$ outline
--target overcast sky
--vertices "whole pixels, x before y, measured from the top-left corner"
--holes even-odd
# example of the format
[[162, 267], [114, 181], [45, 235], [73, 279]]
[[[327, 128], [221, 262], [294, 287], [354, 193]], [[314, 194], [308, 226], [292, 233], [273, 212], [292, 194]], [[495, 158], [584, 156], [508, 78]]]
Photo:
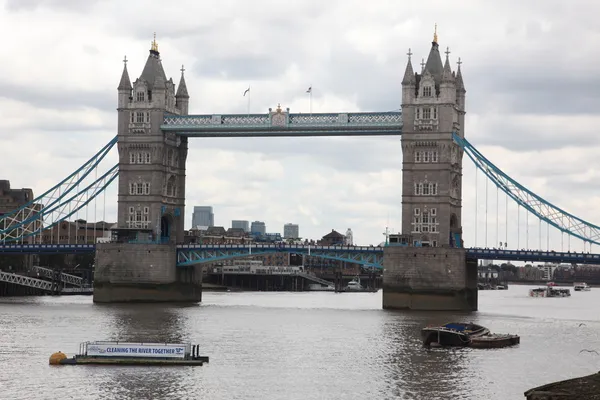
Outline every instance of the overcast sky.
[[[31, 187], [38, 195], [66, 176], [116, 134], [116, 99], [125, 54], [133, 81], [141, 74], [155, 30], [166, 74], [178, 83], [181, 65], [185, 64], [191, 114], [246, 113], [247, 102], [242, 93], [251, 84], [251, 113], [264, 113], [279, 103], [293, 112], [309, 112], [308, 86], [313, 86], [313, 112], [387, 111], [400, 109], [402, 78], [410, 46], [415, 67], [429, 53], [434, 25], [437, 21], [440, 48], [450, 47], [453, 70], [460, 56], [467, 95], [466, 136], [482, 153], [519, 182], [572, 213], [600, 224], [600, 159], [599, 155], [600, 61], [600, 2], [545, 0], [486, 2], [472, 0], [403, 2], [395, 0], [344, 0], [252, 1], [236, 0], [202, 1], [0, 0], [0, 150], [0, 179], [9, 179], [14, 188]], [[269, 232], [282, 232], [284, 222], [299, 223], [301, 237], [318, 238], [331, 231], [352, 228], [359, 244], [376, 244], [384, 240], [385, 226], [400, 230], [402, 157], [399, 138], [256, 138], [248, 139], [191, 139], [188, 160], [186, 227], [190, 226], [193, 205], [213, 205], [216, 224], [229, 227], [232, 219], [265, 220]], [[496, 236], [496, 188], [488, 188], [488, 247], [508, 236], [509, 247], [525, 247], [524, 213], [520, 219], [523, 226], [518, 244], [515, 230], [505, 233], [504, 196], [500, 195], [498, 232]], [[475, 245], [475, 174], [473, 164], [465, 158], [463, 226], [467, 245]], [[485, 183], [479, 175], [477, 246], [485, 244]], [[116, 219], [116, 186], [107, 194], [106, 220]], [[539, 248], [539, 224], [530, 217], [529, 248]], [[560, 235], [550, 235], [551, 247], [560, 248]], [[511, 203], [508, 220], [518, 219]], [[546, 248], [545, 225], [541, 247]], [[117, 162], [116, 149], [109, 162]]]

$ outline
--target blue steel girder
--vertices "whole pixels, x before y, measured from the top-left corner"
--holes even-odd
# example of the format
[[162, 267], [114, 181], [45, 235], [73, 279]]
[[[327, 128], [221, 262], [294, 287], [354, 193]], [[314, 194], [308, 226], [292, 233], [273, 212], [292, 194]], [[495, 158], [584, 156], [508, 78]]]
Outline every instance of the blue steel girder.
[[260, 245], [251, 247], [240, 245], [224, 245], [218, 246], [204, 245], [183, 245], [178, 247], [177, 260], [177, 266], [186, 266], [203, 263], [214, 262], [229, 259], [283, 252], [308, 255], [321, 258], [353, 263], [376, 268], [382, 268], [383, 250], [380, 248], [356, 246], [347, 248], [331, 246], [295, 246], [281, 247], [274, 245]]
[[279, 109], [274, 112], [263, 114], [202, 115], [195, 115], [181, 116], [165, 114], [161, 127], [162, 131], [171, 131], [181, 135], [197, 137], [300, 137], [323, 136], [382, 136], [401, 135], [402, 129], [402, 112], [327, 113], [305, 114], [294, 114]]
[[453, 135], [454, 141], [458, 144], [481, 171], [499, 188], [518, 204], [537, 217], [561, 231], [590, 243], [600, 244], [600, 227], [575, 216], [554, 205], [528, 189], [513, 179], [497, 167], [480, 153], [477, 149], [465, 139], [454, 133]]

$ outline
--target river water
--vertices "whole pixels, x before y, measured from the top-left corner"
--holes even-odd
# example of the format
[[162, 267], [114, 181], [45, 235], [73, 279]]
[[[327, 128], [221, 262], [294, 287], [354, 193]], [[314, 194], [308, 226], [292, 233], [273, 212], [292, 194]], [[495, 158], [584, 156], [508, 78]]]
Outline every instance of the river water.
[[[303, 399], [524, 399], [523, 391], [553, 381], [596, 372], [599, 368], [600, 356], [581, 349], [596, 349], [600, 354], [600, 288], [587, 292], [573, 292], [570, 298], [528, 298], [529, 287], [513, 285], [506, 291], [480, 291], [480, 312], [461, 314], [383, 311], [381, 293], [285, 293], [267, 292], [229, 293], [205, 293], [203, 304], [191, 306], [155, 305], [94, 305], [91, 297], [79, 296], [53, 297], [0, 298], [0, 399]], [[210, 363], [199, 367], [48, 366], [48, 356], [58, 350], [73, 356], [80, 341], [111, 340], [174, 342], [187, 341], [203, 345], [202, 354], [210, 356]], [[420, 328], [429, 324], [440, 324], [451, 320], [470, 321], [489, 327], [494, 332], [520, 334], [521, 344], [513, 348], [486, 350], [464, 349], [423, 349], [420, 340]]]

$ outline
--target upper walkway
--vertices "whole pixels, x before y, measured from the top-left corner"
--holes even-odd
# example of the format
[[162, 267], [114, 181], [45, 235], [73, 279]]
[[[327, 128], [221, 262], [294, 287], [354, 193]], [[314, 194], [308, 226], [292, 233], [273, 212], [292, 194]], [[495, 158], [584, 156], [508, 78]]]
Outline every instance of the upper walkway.
[[198, 115], [179, 116], [170, 114], [165, 116], [160, 129], [181, 135], [193, 137], [300, 137], [323, 136], [384, 136], [401, 135], [403, 125], [401, 112], [322, 113], [299, 114], [279, 109], [265, 114]]

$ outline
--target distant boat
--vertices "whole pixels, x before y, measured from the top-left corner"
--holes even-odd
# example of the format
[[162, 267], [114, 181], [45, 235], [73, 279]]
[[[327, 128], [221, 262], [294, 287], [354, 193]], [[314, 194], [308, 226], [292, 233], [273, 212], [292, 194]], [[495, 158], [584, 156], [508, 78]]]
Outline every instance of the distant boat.
[[360, 278], [357, 276], [351, 280], [348, 284], [345, 289], [347, 291], [363, 291], [364, 289], [361, 284], [360, 282]]
[[529, 290], [529, 297], [571, 297], [570, 289], [554, 288], [555, 284], [551, 282], [545, 287], [533, 289]]
[[308, 290], [311, 291], [335, 291], [335, 287], [331, 285], [325, 286], [318, 283], [316, 284], [310, 284]]
[[581, 283], [574, 283], [574, 291], [590, 291], [591, 289], [591, 287], [586, 284], [588, 283], [583, 282]]

